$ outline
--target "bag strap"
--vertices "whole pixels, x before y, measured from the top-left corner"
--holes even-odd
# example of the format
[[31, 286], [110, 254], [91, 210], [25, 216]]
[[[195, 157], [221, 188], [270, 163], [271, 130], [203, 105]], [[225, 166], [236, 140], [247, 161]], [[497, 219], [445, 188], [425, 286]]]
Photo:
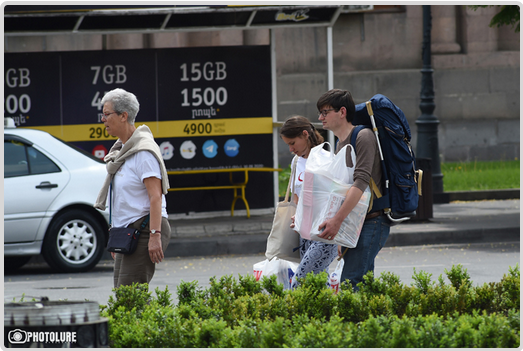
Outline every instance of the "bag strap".
[[374, 114], [372, 109], [372, 105], [370, 100], [368, 101], [366, 101], [366, 105], [367, 111], [369, 115], [369, 116], [373, 116]]
[[149, 213], [146, 218], [142, 223], [140, 229], [141, 230], [143, 230], [146, 226], [149, 220], [150, 217]]
[[[359, 132], [363, 129], [367, 127], [367, 126], [362, 125], [358, 125], [357, 127], [356, 125], [352, 133], [350, 143], [353, 147], [354, 149], [355, 154], [356, 152], [356, 139]], [[371, 191], [376, 197], [377, 198], [381, 198], [382, 196], [381, 192], [378, 187], [373, 178], [371, 177], [369, 184]], [[369, 208], [373, 207], [369, 205]], [[372, 202], [372, 197], [371, 200]]]
[[362, 129], [368, 127], [364, 125], [358, 125], [354, 127], [351, 137], [350, 143], [353, 147], [356, 154], [356, 139], [358, 134]]
[[[380, 190], [372, 177], [370, 179], [369, 186], [371, 190], [371, 197], [368, 209], [370, 212], [373, 206], [373, 202], [374, 198], [378, 199], [382, 197], [381, 191]], [[356, 152], [356, 140], [358, 133], [363, 129], [368, 127], [364, 125], [359, 125], [354, 127], [351, 137], [350, 143], [353, 147], [354, 149], [355, 154]], [[370, 104], [367, 104], [367, 108], [370, 115], [372, 112], [372, 108]]]
[[418, 195], [421, 196], [422, 196], [422, 182], [423, 172], [420, 168], [419, 170], [416, 170], [415, 172], [418, 176], [417, 182], [418, 184]]
[[284, 202], [288, 202], [289, 200], [289, 198], [291, 183], [294, 183], [295, 179], [296, 167], [298, 159], [299, 156], [296, 155], [293, 160], [293, 163], [291, 169], [291, 175], [289, 178], [288, 186], [287, 188], [285, 197]]
[[349, 248], [347, 246], [340, 257], [339, 255], [337, 259], [338, 261], [342, 261], [340, 260], [343, 259], [344, 255], [345, 255]]
[[109, 228], [113, 227], [112, 226], [112, 192], [112, 179], [110, 183], [109, 195], [110, 199], [109, 210]]

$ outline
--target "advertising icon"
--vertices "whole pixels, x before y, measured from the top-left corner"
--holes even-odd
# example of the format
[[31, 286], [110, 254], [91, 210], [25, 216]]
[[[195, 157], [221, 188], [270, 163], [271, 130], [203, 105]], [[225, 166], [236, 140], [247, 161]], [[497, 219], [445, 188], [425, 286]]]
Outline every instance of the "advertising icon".
[[192, 141], [188, 140], [183, 142], [180, 147], [180, 152], [181, 156], [185, 159], [191, 159], [195, 157], [196, 153], [196, 146]]
[[174, 155], [174, 147], [171, 143], [167, 141], [168, 142], [162, 142], [160, 145], [160, 149], [162, 156], [163, 159], [166, 160], [170, 160]]
[[230, 139], [225, 142], [224, 149], [225, 154], [230, 157], [234, 157], [238, 155], [240, 146], [238, 142], [234, 139]]
[[217, 154], [218, 150], [218, 146], [214, 140], [207, 140], [203, 145], [203, 153], [205, 157], [210, 158], [214, 158]]
[[96, 157], [103, 160], [105, 156], [106, 156], [108, 152], [106, 148], [102, 145], [98, 145], [94, 147], [92, 151], [92, 154]]

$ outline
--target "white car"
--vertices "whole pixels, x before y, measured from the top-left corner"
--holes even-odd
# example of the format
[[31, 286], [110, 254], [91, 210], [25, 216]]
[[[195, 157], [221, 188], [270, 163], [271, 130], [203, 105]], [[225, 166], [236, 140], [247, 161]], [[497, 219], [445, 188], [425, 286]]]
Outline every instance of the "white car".
[[105, 163], [90, 154], [70, 145], [44, 131], [22, 128], [14, 128], [14, 122], [7, 118], [4, 123], [4, 261], [6, 270], [16, 269], [27, 263], [32, 256], [42, 254], [47, 263], [55, 270], [61, 272], [84, 272], [92, 269], [99, 262], [105, 249], [108, 235], [108, 213], [97, 210], [93, 205], [107, 173]]

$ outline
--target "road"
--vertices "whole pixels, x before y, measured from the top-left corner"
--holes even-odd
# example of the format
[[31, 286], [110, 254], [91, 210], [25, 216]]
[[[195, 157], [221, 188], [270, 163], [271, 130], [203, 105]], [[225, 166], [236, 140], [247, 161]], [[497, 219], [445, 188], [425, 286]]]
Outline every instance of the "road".
[[[466, 269], [474, 285], [481, 285], [487, 282], [498, 282], [509, 271], [509, 267], [515, 267], [520, 261], [520, 242], [515, 242], [466, 244], [418, 246], [384, 248], [377, 257], [375, 270], [377, 277], [382, 272], [391, 272], [398, 276], [403, 284], [412, 285], [414, 269], [432, 274], [432, 280], [436, 282], [439, 276], [443, 275], [448, 284], [444, 269], [450, 270], [453, 265], [461, 264]], [[4, 302], [19, 301], [23, 295], [27, 301], [34, 297], [46, 296], [53, 301], [63, 300], [74, 301], [95, 301], [101, 304], [106, 304], [112, 292], [112, 261], [102, 261], [89, 273], [67, 274], [53, 273], [45, 263], [28, 264], [16, 273], [5, 273], [4, 278]], [[150, 285], [151, 292], [157, 287], [163, 291], [167, 285], [176, 302], [176, 287], [182, 280], [187, 282], [197, 280], [202, 287], [209, 287], [209, 278], [213, 276], [233, 275], [234, 276], [252, 274], [252, 265], [265, 259], [264, 255], [202, 257], [184, 258], [168, 258], [158, 265], [156, 273]], [[335, 267], [336, 260], [331, 267]]]

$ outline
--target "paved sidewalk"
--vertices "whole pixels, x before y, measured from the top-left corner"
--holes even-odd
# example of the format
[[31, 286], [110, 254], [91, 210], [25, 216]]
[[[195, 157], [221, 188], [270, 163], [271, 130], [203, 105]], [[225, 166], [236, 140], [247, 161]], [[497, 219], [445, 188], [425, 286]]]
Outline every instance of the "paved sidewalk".
[[[520, 241], [520, 200], [494, 200], [463, 202], [455, 202], [447, 204], [433, 204], [433, 218], [423, 222], [406, 222], [392, 227], [390, 236], [386, 246], [402, 246], [459, 243], [516, 241]], [[273, 214], [251, 215], [251, 219], [241, 215], [212, 218], [180, 219], [174, 219], [170, 221], [172, 228], [172, 238], [166, 253], [167, 257], [205, 256], [210, 255], [264, 253], [266, 248], [266, 241], [272, 226]]]

